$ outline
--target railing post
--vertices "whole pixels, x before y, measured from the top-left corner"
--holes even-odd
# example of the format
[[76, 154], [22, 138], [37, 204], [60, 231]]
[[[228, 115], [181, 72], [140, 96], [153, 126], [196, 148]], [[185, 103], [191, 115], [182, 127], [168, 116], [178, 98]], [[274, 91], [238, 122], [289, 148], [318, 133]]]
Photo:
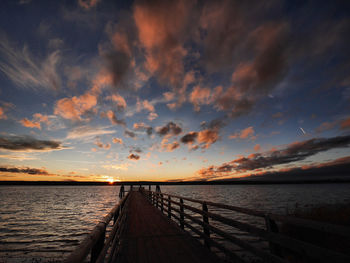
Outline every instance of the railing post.
[[171, 218], [171, 198], [172, 197], [168, 196], [168, 218], [172, 219]]
[[183, 230], [184, 228], [184, 210], [183, 203], [184, 203], [182, 198], [180, 198], [180, 226]]
[[[206, 214], [208, 211], [207, 204], [204, 202], [202, 206], [202, 209], [204, 213], [203, 214], [203, 222], [207, 224], [209, 224], [209, 220], [207, 214]], [[205, 226], [203, 226], [203, 231], [205, 235], [209, 238], [210, 238], [210, 233], [209, 229]], [[209, 248], [210, 248], [210, 243], [206, 240], [204, 240], [205, 245]]]
[[106, 229], [106, 224], [104, 224], [104, 228], [102, 233], [101, 234], [99, 238], [93, 247], [92, 246], [91, 253], [91, 257], [90, 261], [91, 263], [95, 263], [104, 246], [105, 237]]
[[121, 185], [119, 194], [119, 198], [122, 199], [124, 197], [125, 193], [124, 185]]
[[164, 200], [163, 195], [162, 193], [161, 195], [161, 212], [163, 213], [164, 208], [163, 207]]
[[[278, 227], [275, 221], [272, 219], [270, 217], [267, 213], [265, 216], [265, 220], [266, 228], [268, 232], [278, 233], [279, 231]], [[278, 256], [282, 256], [282, 253], [281, 248], [278, 244], [271, 242], [269, 242], [269, 246], [270, 250], [271, 253]]]
[[156, 192], [156, 206], [158, 209], [158, 205], [159, 201], [158, 203], [159, 198], [159, 194], [160, 193]]

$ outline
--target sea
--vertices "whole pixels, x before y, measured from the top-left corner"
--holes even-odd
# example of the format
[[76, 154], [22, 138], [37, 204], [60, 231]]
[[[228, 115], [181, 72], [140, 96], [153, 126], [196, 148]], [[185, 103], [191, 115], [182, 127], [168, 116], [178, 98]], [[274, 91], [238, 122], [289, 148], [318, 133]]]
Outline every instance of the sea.
[[[119, 186], [113, 185], [107, 186], [0, 186], [0, 263], [19, 262], [23, 263], [50, 262], [59, 262], [77, 247], [77, 246], [99, 221], [102, 217], [108, 213], [119, 200]], [[335, 184], [283, 184], [261, 185], [209, 185], [161, 186], [161, 192], [190, 198], [226, 204], [258, 210], [268, 213], [287, 214], [298, 208], [305, 209], [321, 205], [350, 203], [350, 184]], [[264, 224], [256, 219], [209, 207], [209, 211], [250, 223]]]

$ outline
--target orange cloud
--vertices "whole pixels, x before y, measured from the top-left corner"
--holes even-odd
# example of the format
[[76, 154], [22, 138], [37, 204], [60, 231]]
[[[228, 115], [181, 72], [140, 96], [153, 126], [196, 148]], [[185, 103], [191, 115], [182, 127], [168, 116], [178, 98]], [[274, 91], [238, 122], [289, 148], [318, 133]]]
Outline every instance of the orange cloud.
[[1, 106], [0, 108], [0, 119], [7, 119], [7, 117], [3, 108]]
[[41, 123], [44, 123], [49, 126], [50, 122], [47, 115], [44, 115], [39, 113], [35, 113], [34, 115], [33, 113], [33, 120], [28, 120], [30, 119], [25, 118], [19, 121], [23, 126], [31, 128], [36, 128], [41, 130]]
[[132, 54], [128, 38], [125, 32], [117, 32], [113, 34], [112, 38], [112, 42], [116, 50], [122, 51], [123, 52], [129, 56], [131, 57]]
[[125, 99], [121, 96], [118, 94], [114, 94], [105, 98], [108, 100], [112, 100], [110, 101], [116, 102], [117, 106], [117, 107], [119, 110], [123, 110], [125, 109], [127, 105]]
[[154, 112], [155, 110], [154, 106], [147, 100], [145, 100], [141, 103], [143, 104], [143, 108], [149, 111], [150, 112]]
[[171, 152], [178, 148], [180, 145], [179, 143], [175, 141], [176, 142], [168, 143], [168, 138], [167, 140], [166, 138], [162, 140], [161, 145], [162, 150], [166, 151], [167, 152]]
[[146, 52], [146, 67], [152, 74], [157, 73], [161, 81], [168, 81], [175, 86], [181, 79], [184, 70], [183, 59], [187, 52], [183, 46], [184, 39], [188, 30], [188, 24], [190, 20], [191, 8], [193, 5], [193, 1], [185, 1], [163, 1], [152, 3], [148, 2], [138, 3], [134, 6], [134, 11], [133, 15], [138, 32], [138, 37]]
[[279, 118], [283, 117], [283, 113], [279, 112], [278, 112], [274, 114], [273, 113], [272, 118]]
[[158, 114], [154, 112], [150, 112], [147, 118], [148, 118], [149, 121], [152, 121], [158, 117]]
[[33, 114], [34, 119], [38, 121], [38, 122], [42, 122], [48, 125], [49, 123], [50, 125], [50, 123], [49, 119], [47, 115], [44, 115], [40, 113], [37, 113]]
[[123, 140], [120, 138], [114, 138], [113, 137], [112, 142], [116, 144], [116, 143], [123, 144]]
[[25, 118], [21, 120], [20, 121], [20, 122], [23, 126], [31, 128], [36, 128], [41, 130], [41, 126], [39, 122], [37, 122], [31, 121], [26, 118]]
[[341, 129], [349, 129], [350, 127], [350, 117], [342, 121], [340, 125], [341, 127]]
[[237, 132], [229, 136], [230, 139], [238, 139], [236, 138], [242, 139], [246, 139], [255, 140], [256, 138], [256, 136], [254, 136], [254, 132], [255, 132], [253, 127], [251, 126], [249, 127], [244, 129], [239, 132]]
[[206, 105], [211, 103], [211, 92], [209, 88], [202, 88], [198, 85], [194, 87], [190, 95], [190, 101], [194, 106], [195, 110], [198, 111], [200, 110], [200, 105], [205, 104], [207, 104]]
[[92, 110], [95, 105], [96, 107], [97, 101], [97, 95], [96, 95], [89, 91], [82, 95], [77, 97], [75, 96], [71, 98], [64, 98], [57, 101], [55, 106], [54, 113], [54, 114], [59, 115], [64, 118], [76, 121], [77, 120], [82, 120], [82, 115], [86, 113], [88, 111]]
[[167, 92], [163, 93], [163, 94], [165, 101], [170, 101], [174, 99], [175, 95], [175, 93], [171, 92]]
[[219, 139], [219, 131], [215, 129], [214, 130], [208, 129], [198, 132], [198, 141], [200, 144], [203, 143], [205, 144], [202, 147], [202, 149], [206, 149], [208, 148]]
[[254, 151], [256, 151], [257, 152], [261, 150], [261, 148], [260, 144], [256, 144], [254, 147]]
[[323, 122], [320, 126], [316, 128], [316, 132], [321, 132], [333, 129], [336, 126], [337, 122]]
[[87, 10], [91, 8], [96, 6], [100, 0], [78, 0], [78, 2], [79, 6]]
[[[107, 111], [106, 115], [112, 124], [116, 125], [120, 125], [124, 126], [126, 125], [125, 120], [121, 119], [117, 119], [117, 118], [114, 112], [110, 110], [108, 111]], [[103, 113], [102, 116], [104, 115]]]

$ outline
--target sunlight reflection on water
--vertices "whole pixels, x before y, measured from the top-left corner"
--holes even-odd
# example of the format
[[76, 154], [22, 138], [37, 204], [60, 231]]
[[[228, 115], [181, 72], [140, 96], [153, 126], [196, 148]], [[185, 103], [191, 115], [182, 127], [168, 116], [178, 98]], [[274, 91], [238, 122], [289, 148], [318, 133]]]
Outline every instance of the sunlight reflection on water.
[[[0, 260], [6, 258], [44, 258], [49, 259], [60, 258], [75, 247], [103, 216], [109, 212], [118, 200], [119, 186], [0, 186]], [[296, 202], [301, 207], [332, 203], [350, 203], [350, 193], [348, 184], [316, 184], [314, 185], [266, 185], [182, 186], [161, 186], [162, 192], [179, 195], [190, 198], [228, 204], [269, 212], [284, 214], [288, 210], [294, 209]], [[237, 213], [209, 207], [210, 211], [245, 222], [263, 225], [263, 221]], [[245, 235], [237, 230], [226, 228], [226, 230], [237, 235]], [[8, 260], [6, 262], [17, 262]]]

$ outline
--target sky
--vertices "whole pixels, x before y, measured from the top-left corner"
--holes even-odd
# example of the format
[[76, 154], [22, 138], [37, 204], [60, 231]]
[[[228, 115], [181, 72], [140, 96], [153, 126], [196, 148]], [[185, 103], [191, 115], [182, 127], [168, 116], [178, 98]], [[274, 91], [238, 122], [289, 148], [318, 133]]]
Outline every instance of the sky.
[[211, 180], [238, 178], [312, 178], [316, 175], [331, 178], [340, 175], [349, 175], [350, 157], [350, 1], [200, 1], [190, 0], [168, 1], [130, 1], [78, 0], [74, 1], [2, 0], [0, 4], [0, 180], [51, 181], [120, 181], [147, 180], [168, 181]]

